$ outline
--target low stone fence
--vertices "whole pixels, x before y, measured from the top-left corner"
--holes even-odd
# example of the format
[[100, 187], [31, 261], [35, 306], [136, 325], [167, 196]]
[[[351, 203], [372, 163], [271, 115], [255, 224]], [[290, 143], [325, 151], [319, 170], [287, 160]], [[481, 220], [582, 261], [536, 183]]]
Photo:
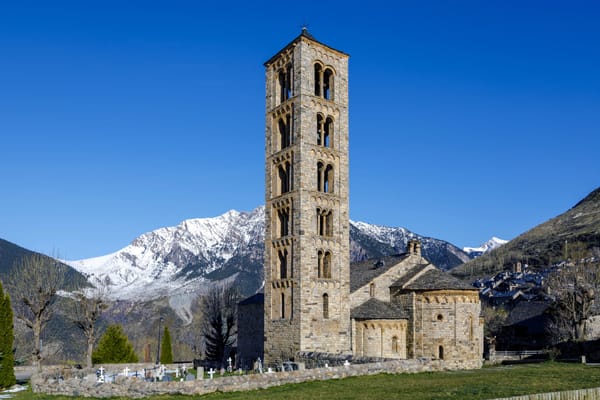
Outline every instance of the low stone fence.
[[543, 393], [541, 394], [534, 394], [498, 399], [494, 400], [587, 400], [600, 399], [600, 388], [591, 388], [589, 389], [583, 389], [567, 391]]
[[[263, 389], [287, 384], [345, 378], [347, 377], [385, 373], [395, 374], [464, 369], [475, 369], [481, 367], [481, 361], [474, 361], [470, 363], [423, 359], [410, 359], [364, 364], [355, 364], [326, 368], [318, 368], [295, 371], [220, 377], [213, 379], [200, 379], [192, 381], [174, 382], [150, 382], [140, 379], [118, 376], [114, 383], [98, 383], [94, 374], [80, 374], [76, 376], [57, 378], [55, 374], [46, 373], [33, 376], [30, 382], [33, 391], [47, 394], [92, 397], [113, 397], [120, 396], [134, 398], [139, 398], [152, 395], [165, 394], [199, 395], [216, 392], [227, 392]], [[119, 365], [118, 370], [124, 369], [124, 365]], [[135, 366], [130, 366], [132, 371]]]

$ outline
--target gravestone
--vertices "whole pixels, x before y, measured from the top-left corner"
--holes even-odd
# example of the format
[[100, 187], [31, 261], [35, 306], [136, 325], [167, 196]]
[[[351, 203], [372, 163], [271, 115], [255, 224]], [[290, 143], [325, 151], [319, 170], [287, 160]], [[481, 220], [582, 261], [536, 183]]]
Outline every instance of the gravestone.
[[204, 378], [204, 368], [202, 367], [197, 367], [196, 371], [197, 371], [196, 379], [201, 380]]

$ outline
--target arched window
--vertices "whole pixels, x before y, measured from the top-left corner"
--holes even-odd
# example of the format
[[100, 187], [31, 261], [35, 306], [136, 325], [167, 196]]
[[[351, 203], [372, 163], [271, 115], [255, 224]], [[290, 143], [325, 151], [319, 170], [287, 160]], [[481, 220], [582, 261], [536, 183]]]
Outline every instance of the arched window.
[[471, 315], [469, 315], [468, 320], [469, 336], [469, 340], [472, 341], [473, 341], [474, 337], [474, 323], [473, 316]]
[[318, 278], [322, 278], [323, 276], [323, 263], [324, 255], [323, 251], [319, 250], [318, 249], [317, 256], [317, 276]]
[[288, 161], [278, 166], [279, 188], [279, 194], [283, 194], [287, 193], [293, 189], [293, 168], [291, 163]]
[[280, 91], [279, 96], [280, 104], [292, 97], [292, 67], [290, 63], [287, 66], [279, 70], [278, 75], [278, 83]]
[[438, 358], [442, 360], [444, 359], [444, 350], [443, 346], [440, 345], [438, 348]]
[[332, 100], [333, 98], [334, 78], [334, 74], [332, 70], [328, 68], [325, 70], [323, 74], [323, 97], [328, 100]]
[[279, 210], [278, 211], [279, 229], [280, 237], [284, 237], [288, 235], [289, 233], [289, 225], [290, 221], [289, 210], [288, 208], [284, 208]]
[[375, 285], [374, 283], [370, 283], [369, 288], [369, 293], [370, 297], [374, 297], [375, 295]]
[[325, 147], [332, 147], [331, 145], [333, 133], [333, 119], [329, 116], [325, 121], [323, 132], [324, 132], [323, 137], [322, 145]]
[[318, 208], [316, 209], [317, 219], [317, 224], [316, 228], [317, 235], [322, 236], [332, 236], [333, 228], [333, 216], [331, 210], [325, 210]]
[[283, 293], [281, 293], [280, 298], [281, 298], [281, 302], [280, 307], [281, 305], [280, 312], [281, 319], [285, 319], [285, 294]]
[[287, 278], [288, 253], [287, 249], [283, 249], [278, 252], [279, 260], [279, 275], [280, 279], [284, 279]]
[[328, 319], [329, 317], [329, 301], [328, 294], [324, 293], [322, 297], [323, 299], [323, 317], [324, 319]]
[[324, 129], [324, 119], [323, 115], [319, 114], [317, 114], [317, 142], [316, 140], [317, 145], [323, 145]]
[[399, 343], [398, 338], [397, 336], [393, 336], [392, 339], [392, 344], [391, 342], [392, 347], [391, 351], [395, 354], [399, 353]]
[[321, 65], [317, 63], [317, 64], [314, 65], [314, 69], [315, 91], [315, 96], [321, 96], [322, 90], [323, 70]]
[[324, 70], [322, 65], [318, 63], [315, 63], [314, 68], [315, 95], [323, 98], [329, 100], [333, 100], [334, 76], [334, 71], [330, 68], [325, 68]]
[[322, 162], [318, 162], [317, 165], [317, 191], [323, 191], [323, 183], [324, 165]]
[[328, 193], [333, 193], [333, 185], [334, 175], [333, 166], [330, 164], [325, 165], [323, 162], [317, 162], [317, 190], [321, 192]]
[[281, 117], [278, 121], [278, 125], [280, 140], [280, 149], [284, 149], [290, 146], [292, 141], [291, 138], [291, 116], [286, 114], [285, 119]]
[[333, 192], [333, 177], [334, 179], [333, 172], [333, 166], [328, 164], [325, 168], [323, 175], [323, 188], [322, 192], [329, 193]]
[[323, 278], [330, 279], [331, 277], [331, 253], [327, 251], [324, 255], [323, 258]]

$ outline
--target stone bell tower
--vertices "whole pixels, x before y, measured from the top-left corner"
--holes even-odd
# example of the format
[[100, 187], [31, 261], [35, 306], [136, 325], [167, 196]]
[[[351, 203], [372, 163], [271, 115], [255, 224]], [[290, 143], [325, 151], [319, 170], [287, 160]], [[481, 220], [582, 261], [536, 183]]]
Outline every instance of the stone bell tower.
[[264, 350], [266, 363], [295, 359], [298, 352], [316, 352], [346, 354], [351, 352], [349, 245], [348, 126], [348, 55], [318, 41], [304, 28], [301, 34], [265, 63], [266, 73], [266, 175], [265, 188], [266, 204], [264, 316], [265, 325]]

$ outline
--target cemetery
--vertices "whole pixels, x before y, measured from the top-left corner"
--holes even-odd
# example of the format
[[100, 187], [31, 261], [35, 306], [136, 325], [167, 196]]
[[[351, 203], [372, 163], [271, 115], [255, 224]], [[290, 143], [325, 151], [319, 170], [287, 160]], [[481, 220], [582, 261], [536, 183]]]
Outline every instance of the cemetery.
[[262, 369], [262, 362], [258, 362], [257, 370], [240, 370], [228, 372], [225, 368], [219, 370], [211, 369], [205, 371], [201, 366], [194, 372], [191, 365], [175, 364], [162, 365], [146, 364], [116, 364], [99, 366], [97, 370], [83, 370], [59, 368], [46, 368], [43, 373], [32, 376], [30, 383], [33, 392], [60, 395], [104, 398], [120, 396], [132, 398], [138, 398], [161, 394], [199, 395], [217, 392], [230, 392], [263, 389], [287, 384], [334, 379], [365, 375], [411, 373], [452, 370], [470, 368], [452, 361], [421, 359], [408, 359], [362, 364], [353, 364], [347, 361], [339, 366], [328, 366], [311, 369], [286, 370], [283, 364], [280, 372], [270, 368]]

